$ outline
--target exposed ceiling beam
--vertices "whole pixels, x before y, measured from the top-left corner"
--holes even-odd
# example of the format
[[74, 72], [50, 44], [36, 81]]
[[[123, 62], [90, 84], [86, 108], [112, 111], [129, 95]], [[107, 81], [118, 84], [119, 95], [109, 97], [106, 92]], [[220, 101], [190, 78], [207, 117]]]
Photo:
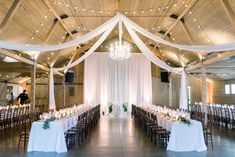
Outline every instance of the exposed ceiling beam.
[[188, 66], [186, 69], [186, 71], [190, 71], [201, 67], [203, 65], [209, 65], [216, 62], [221, 60], [221, 59], [230, 57], [235, 56], [235, 51], [229, 51], [227, 52], [221, 53], [214, 57], [209, 59], [196, 64], [191, 66]]
[[[76, 38], [67, 26], [64, 21], [59, 15], [48, 0], [44, 0], [44, 1], [46, 4], [51, 10], [55, 17], [56, 17], [63, 27], [68, 33], [72, 38], [73, 39], [75, 39]], [[79, 49], [80, 47], [81, 49], [83, 53], [84, 51], [81, 47], [82, 46], [78, 45]], [[70, 61], [72, 59], [71, 57]]]
[[168, 34], [173, 30], [178, 23], [178, 22], [182, 21], [181, 20], [186, 14], [194, 5], [197, 1], [198, 0], [192, 0], [191, 3], [188, 4], [188, 8], [187, 6], [186, 8], [179, 16], [174, 22], [172, 25], [171, 23], [171, 25], [164, 35], [161, 37], [164, 38], [168, 35], [166, 34]]
[[[34, 65], [34, 61], [31, 60], [20, 56], [16, 54], [15, 53], [15, 52], [10, 50], [0, 49], [0, 54], [7, 56], [22, 62], [27, 64]], [[49, 67], [42, 65], [38, 63], [36, 65], [37, 67], [46, 71], [50, 71]], [[55, 73], [61, 76], [63, 76], [63, 74], [59, 72], [57, 72]]]
[[[186, 24], [185, 24], [184, 20], [180, 20], [180, 24], [185, 33], [188, 38], [188, 40], [191, 44], [192, 46], [194, 43], [193, 38]], [[202, 55], [198, 53], [195, 54], [198, 56], [198, 57], [201, 62], [202, 59]]]
[[[185, 15], [194, 5], [198, 0], [192, 0], [191, 3], [188, 4], [185, 10], [183, 10], [183, 11], [173, 23], [172, 25], [171, 23], [171, 25], [167, 31], [166, 31], [162, 37], [164, 39], [175, 27], [178, 23]], [[156, 48], [158, 45], [157, 43], [153, 48], [152, 50]]]
[[[26, 72], [30, 73], [32, 70], [32, 66], [30, 67], [12, 67], [8, 66], [10, 67], [0, 67], [0, 72], [2, 73], [17, 72], [22, 73]], [[41, 70], [37, 70], [37, 72], [46, 72], [42, 70]]]
[[224, 62], [220, 61], [222, 62], [217, 62], [213, 64], [208, 65], [207, 67], [218, 68], [234, 68], [235, 66], [235, 62]]
[[229, 19], [231, 24], [235, 27], [235, 15], [232, 8], [231, 7], [228, 1], [229, 0], [220, 0], [221, 4]]
[[[185, 67], [185, 63], [183, 61], [180, 53], [178, 49], [177, 50], [176, 48], [175, 53], [182, 67]], [[171, 37], [172, 36], [168, 36], [168, 37], [171, 43], [172, 42], [173, 44], [173, 41]]]
[[11, 20], [20, 4], [21, 0], [14, 0], [14, 1], [7, 13], [0, 25], [0, 34], [3, 32], [7, 25]]
[[[51, 63], [50, 66], [53, 67], [61, 55], [61, 54], [63, 50], [58, 50], [60, 51], [56, 53], [59, 53], [57, 55]], [[69, 36], [68, 33], [63, 41], [63, 43], [67, 41], [69, 38]]]
[[52, 34], [55, 29], [57, 24], [58, 24], [58, 20], [56, 18], [53, 23], [48, 32], [47, 31], [46, 40], [45, 39], [44, 44], [47, 44]]
[[65, 23], [64, 21], [56, 11], [52, 5], [48, 0], [44, 0], [45, 4], [47, 5], [50, 10], [51, 8], [51, 11], [61, 24], [63, 27], [74, 40], [75, 38], [75, 37], [72, 33], [68, 27]]

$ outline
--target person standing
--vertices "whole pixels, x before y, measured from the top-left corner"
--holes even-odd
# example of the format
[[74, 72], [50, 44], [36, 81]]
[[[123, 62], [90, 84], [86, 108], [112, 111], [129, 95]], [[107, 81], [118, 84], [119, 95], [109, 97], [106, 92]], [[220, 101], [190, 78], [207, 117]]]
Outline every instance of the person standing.
[[22, 92], [17, 98], [18, 101], [20, 98], [20, 104], [22, 105], [28, 103], [28, 98], [29, 100], [28, 93], [27, 95], [26, 90], [23, 90], [23, 94]]

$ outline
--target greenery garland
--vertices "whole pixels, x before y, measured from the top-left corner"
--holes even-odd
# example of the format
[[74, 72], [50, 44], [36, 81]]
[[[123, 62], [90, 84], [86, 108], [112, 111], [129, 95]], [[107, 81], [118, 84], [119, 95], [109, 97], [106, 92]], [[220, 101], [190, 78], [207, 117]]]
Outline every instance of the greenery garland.
[[113, 107], [112, 103], [110, 106], [109, 104], [109, 113], [112, 113], [113, 110], [112, 105]]
[[52, 117], [50, 118], [45, 120], [43, 125], [43, 129], [49, 129], [50, 127], [49, 123], [52, 121], [53, 121], [57, 118], [53, 117]]
[[191, 121], [187, 119], [184, 117], [180, 116], [178, 119], [181, 123], [186, 124], [189, 126], [192, 125]]
[[124, 112], [127, 112], [128, 110], [127, 105], [124, 103], [122, 106], [124, 110]]

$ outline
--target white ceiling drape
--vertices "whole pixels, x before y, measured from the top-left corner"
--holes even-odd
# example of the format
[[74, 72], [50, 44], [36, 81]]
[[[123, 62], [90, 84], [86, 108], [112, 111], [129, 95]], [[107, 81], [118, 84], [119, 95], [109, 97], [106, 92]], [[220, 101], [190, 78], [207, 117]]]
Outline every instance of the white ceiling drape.
[[117, 20], [122, 19], [122, 21], [126, 21], [126, 23], [128, 23], [131, 28], [145, 36], [159, 43], [172, 47], [184, 50], [191, 51], [196, 52], [194, 53], [207, 52], [215, 52], [226, 51], [235, 50], [235, 42], [217, 45], [192, 45], [176, 44], [163, 39], [147, 31], [143, 28], [135, 23], [125, 16], [119, 13], [118, 14], [103, 24], [92, 31], [76, 39], [61, 44], [44, 46], [27, 44], [22, 44], [9, 42], [0, 40], [0, 48], [15, 50], [24, 51], [37, 51], [41, 52], [48, 51], [52, 51], [59, 50], [71, 47], [85, 42], [95, 37], [104, 32], [107, 30], [111, 23], [115, 22]]
[[[122, 27], [121, 23], [123, 22], [132, 38], [135, 43], [144, 55], [151, 61], [158, 66], [169, 71], [174, 72], [182, 72], [182, 81], [185, 80], [185, 75], [182, 68], [175, 68], [168, 65], [157, 57], [152, 52], [143, 42], [136, 33], [136, 31], [145, 36], [159, 43], [176, 48], [196, 52], [196, 53], [203, 52], [209, 52], [207, 51], [213, 52], [235, 50], [235, 42], [226, 44], [216, 45], [210, 45], [206, 46], [200, 45], [185, 45], [172, 43], [161, 38], [147, 31], [143, 28], [138, 25], [125, 16], [118, 13], [118, 14], [103, 24], [92, 31], [78, 38], [68, 42], [62, 44], [45, 46], [41, 46], [24, 44], [20, 44], [12, 43], [4, 41], [0, 41], [0, 48], [23, 51], [41, 51], [39, 52], [47, 51], [51, 51], [63, 49], [71, 47], [86, 42], [99, 35], [102, 34], [102, 35], [96, 43], [82, 56], [72, 63], [64, 67], [51, 69], [50, 73], [50, 79], [53, 79], [53, 71], [63, 71], [67, 69], [71, 68], [75, 66], [91, 55], [102, 43], [108, 36], [117, 24], [119, 21], [119, 29], [122, 30]], [[53, 103], [54, 97], [54, 92], [50, 93], [50, 108], [55, 108], [54, 101]], [[182, 100], [187, 100], [187, 94], [182, 94], [181, 97], [182, 101], [180, 101], [180, 106], [185, 106], [185, 102]], [[181, 90], [187, 91], [187, 87], [186, 83], [181, 83]], [[54, 85], [53, 80], [50, 80], [50, 91], [54, 91]], [[118, 32], [122, 37], [122, 31]]]

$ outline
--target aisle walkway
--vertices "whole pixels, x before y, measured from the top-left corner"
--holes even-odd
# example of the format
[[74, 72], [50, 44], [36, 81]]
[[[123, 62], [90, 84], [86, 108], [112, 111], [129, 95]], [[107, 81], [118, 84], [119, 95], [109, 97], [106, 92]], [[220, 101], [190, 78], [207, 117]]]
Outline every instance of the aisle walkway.
[[[130, 156], [134, 157], [153, 156], [163, 155], [165, 151], [164, 148], [160, 148], [156, 149], [156, 146], [151, 143], [142, 133], [138, 128], [136, 128], [131, 118], [129, 117], [103, 117], [100, 121], [96, 131], [90, 137], [83, 145], [78, 148], [79, 156], [94, 157], [123, 157]], [[72, 150], [75, 151], [77, 150]]]

